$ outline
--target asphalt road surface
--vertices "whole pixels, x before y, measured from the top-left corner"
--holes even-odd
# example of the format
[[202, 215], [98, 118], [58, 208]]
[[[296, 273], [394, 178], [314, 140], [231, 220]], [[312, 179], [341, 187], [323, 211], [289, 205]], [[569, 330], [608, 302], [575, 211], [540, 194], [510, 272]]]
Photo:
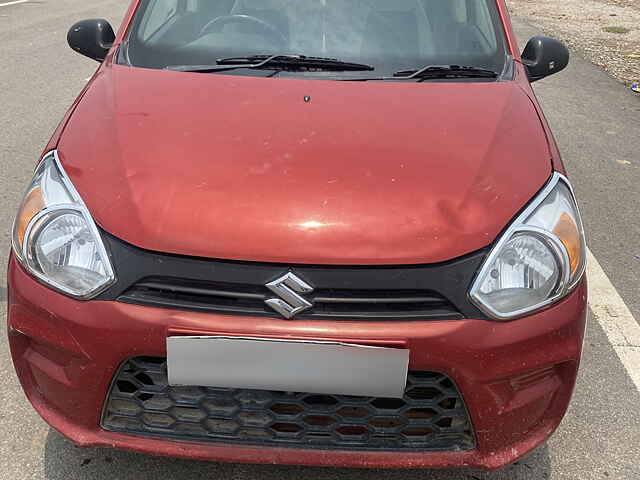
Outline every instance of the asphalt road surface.
[[[422, 479], [453, 480], [470, 479], [581, 479], [640, 479], [640, 336], [636, 319], [640, 319], [640, 222], [638, 218], [640, 185], [640, 97], [576, 55], [568, 71], [539, 83], [537, 90], [556, 135], [581, 202], [591, 249], [603, 270], [593, 261], [590, 270], [593, 285], [592, 310], [583, 365], [572, 407], [557, 434], [546, 445], [522, 462], [494, 474], [466, 471], [399, 471], [328, 469], [191, 462], [102, 449], [78, 449], [46, 425], [28, 405], [14, 374], [4, 334], [0, 340], [0, 479], [48, 479], [238, 479]], [[75, 20], [100, 16], [119, 24], [128, 0], [0, 0], [0, 265], [0, 316], [6, 312], [5, 266], [10, 244], [10, 223], [32, 169], [58, 121], [94, 70], [97, 64], [72, 52], [66, 45], [66, 31]], [[519, 35], [524, 39], [537, 32], [520, 21], [515, 21]]]

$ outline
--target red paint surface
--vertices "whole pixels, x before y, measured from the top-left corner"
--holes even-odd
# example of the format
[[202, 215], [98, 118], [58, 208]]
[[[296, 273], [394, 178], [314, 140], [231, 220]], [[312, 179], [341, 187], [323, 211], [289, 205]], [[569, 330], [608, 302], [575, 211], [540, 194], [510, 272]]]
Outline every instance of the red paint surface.
[[[97, 75], [67, 125], [58, 146], [63, 164], [99, 225], [116, 236], [145, 249], [204, 257], [311, 264], [411, 264], [439, 262], [473, 252], [493, 242], [505, 226], [551, 177], [551, 153], [533, 103], [516, 82], [486, 83], [366, 83], [272, 79], [149, 70], [110, 65]], [[303, 101], [305, 94], [312, 97], [310, 104]]]
[[[481, 320], [429, 322], [374, 322], [291, 321], [266, 318], [231, 317], [142, 307], [112, 302], [79, 302], [53, 292], [31, 279], [12, 259], [9, 270], [9, 338], [16, 369], [29, 399], [42, 416], [57, 429], [77, 443], [86, 446], [114, 446], [150, 453], [213, 460], [266, 463], [278, 462], [291, 464], [396, 467], [442, 467], [467, 465], [492, 469], [513, 462], [545, 440], [559, 424], [569, 403], [581, 354], [586, 312], [586, 285], [582, 285], [565, 300], [549, 310], [511, 323], [499, 323]], [[331, 452], [184, 443], [108, 433], [99, 429], [100, 413], [113, 375], [122, 361], [135, 356], [166, 356], [167, 333], [265, 337], [345, 341], [373, 345], [404, 345], [411, 350], [410, 369], [440, 371], [454, 379], [468, 407], [477, 437], [477, 449], [462, 453]], [[553, 373], [529, 385], [516, 378], [553, 366]]]

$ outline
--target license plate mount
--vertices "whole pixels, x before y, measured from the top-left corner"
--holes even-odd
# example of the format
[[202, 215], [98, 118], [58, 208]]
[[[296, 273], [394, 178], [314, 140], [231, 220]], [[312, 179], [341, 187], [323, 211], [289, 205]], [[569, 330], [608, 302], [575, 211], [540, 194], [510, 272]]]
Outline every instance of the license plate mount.
[[169, 384], [176, 386], [198, 386], [358, 396], [392, 398], [403, 398], [405, 390], [409, 363], [409, 350], [334, 342], [214, 336], [173, 336], [167, 338], [167, 360]]

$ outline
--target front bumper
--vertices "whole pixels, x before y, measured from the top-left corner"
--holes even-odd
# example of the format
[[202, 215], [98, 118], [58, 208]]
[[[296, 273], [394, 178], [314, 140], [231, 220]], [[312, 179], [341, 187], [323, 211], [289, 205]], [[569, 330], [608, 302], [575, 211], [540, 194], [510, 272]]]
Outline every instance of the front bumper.
[[[8, 327], [10, 344], [15, 367], [25, 392], [34, 407], [49, 424], [79, 445], [123, 448], [148, 453], [204, 460], [256, 463], [393, 468], [460, 467], [495, 469], [516, 461], [546, 440], [558, 426], [567, 409], [575, 383], [582, 349], [586, 317], [586, 286], [585, 281], [566, 299], [548, 310], [514, 322], [502, 323], [471, 319], [465, 320], [418, 322], [342, 322], [239, 317], [168, 310], [103, 301], [79, 302], [52, 291], [32, 279], [12, 258], [9, 265]], [[476, 449], [458, 452], [408, 452], [332, 451], [183, 442], [108, 432], [99, 428], [102, 408], [114, 374], [126, 359], [141, 356], [166, 357], [166, 336], [180, 334], [241, 336], [330, 340], [381, 346], [397, 346], [411, 349], [410, 369], [441, 372], [455, 381], [466, 403], [476, 435]]]

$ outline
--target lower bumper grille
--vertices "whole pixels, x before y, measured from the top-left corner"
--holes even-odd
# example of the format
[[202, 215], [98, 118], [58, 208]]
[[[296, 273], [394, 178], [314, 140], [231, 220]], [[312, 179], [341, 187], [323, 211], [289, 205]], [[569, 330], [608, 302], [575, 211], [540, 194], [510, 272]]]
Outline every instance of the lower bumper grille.
[[101, 424], [105, 430], [177, 440], [235, 444], [335, 450], [428, 451], [458, 451], [474, 448], [475, 441], [467, 411], [458, 390], [447, 376], [432, 372], [410, 372], [404, 399], [394, 399], [253, 390], [200, 387], [173, 387], [168, 385], [165, 358], [139, 357], [128, 361], [120, 368], [109, 392]]

